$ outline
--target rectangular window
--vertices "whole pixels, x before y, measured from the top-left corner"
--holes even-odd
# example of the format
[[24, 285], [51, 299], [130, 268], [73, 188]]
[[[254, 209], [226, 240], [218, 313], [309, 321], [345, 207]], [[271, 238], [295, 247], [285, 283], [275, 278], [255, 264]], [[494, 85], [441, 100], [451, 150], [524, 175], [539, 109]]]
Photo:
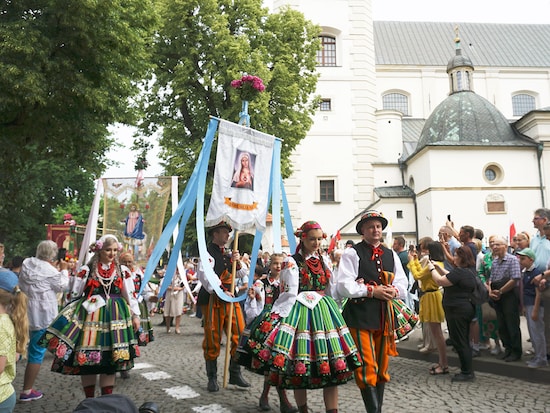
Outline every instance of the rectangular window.
[[398, 219], [402, 219], [403, 217], [403, 211], [401, 210], [397, 210], [396, 212], [396, 216]]
[[334, 202], [335, 200], [335, 184], [334, 180], [329, 180], [323, 179], [319, 181], [319, 191], [320, 189], [319, 197], [319, 201], [322, 202]]
[[320, 36], [321, 44], [321, 49], [317, 53], [317, 62], [318, 66], [336, 66], [336, 39], [331, 36]]
[[331, 111], [331, 99], [322, 99], [319, 106], [320, 111]]

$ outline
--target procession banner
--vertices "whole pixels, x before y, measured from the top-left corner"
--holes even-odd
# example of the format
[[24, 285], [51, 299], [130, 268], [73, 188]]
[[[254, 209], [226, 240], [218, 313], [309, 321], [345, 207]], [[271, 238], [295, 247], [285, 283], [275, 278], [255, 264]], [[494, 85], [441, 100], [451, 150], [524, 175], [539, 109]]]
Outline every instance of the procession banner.
[[270, 185], [271, 170], [275, 137], [250, 128], [221, 120], [218, 130], [218, 146], [217, 150], [212, 194], [204, 226], [209, 227], [217, 224], [221, 221], [229, 222], [235, 229], [243, 231], [255, 228], [261, 231], [265, 231]]

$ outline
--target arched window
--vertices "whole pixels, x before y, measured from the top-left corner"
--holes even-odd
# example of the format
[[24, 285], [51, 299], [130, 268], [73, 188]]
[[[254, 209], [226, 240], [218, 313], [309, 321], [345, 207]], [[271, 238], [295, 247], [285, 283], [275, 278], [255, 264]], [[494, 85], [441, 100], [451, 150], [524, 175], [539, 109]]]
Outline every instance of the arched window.
[[408, 105], [408, 98], [406, 95], [399, 93], [388, 93], [383, 95], [382, 99], [383, 109], [387, 109], [396, 110], [400, 112], [405, 116], [409, 116]]
[[317, 62], [318, 66], [336, 66], [336, 41], [335, 37], [331, 36], [324, 35], [320, 36], [321, 44], [321, 50], [317, 51]]
[[522, 116], [530, 111], [535, 109], [536, 104], [535, 101], [535, 97], [528, 94], [517, 94], [512, 96], [513, 116]]

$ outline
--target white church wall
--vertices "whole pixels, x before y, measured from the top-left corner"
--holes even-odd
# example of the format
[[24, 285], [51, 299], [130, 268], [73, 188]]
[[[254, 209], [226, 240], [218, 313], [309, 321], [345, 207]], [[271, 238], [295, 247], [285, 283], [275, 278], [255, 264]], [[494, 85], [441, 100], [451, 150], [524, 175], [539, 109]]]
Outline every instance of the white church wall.
[[378, 162], [396, 164], [401, 155], [403, 150], [402, 129], [402, 116], [401, 112], [393, 110], [376, 110], [377, 134], [379, 143], [378, 148]]
[[[410, 111], [409, 115], [413, 117], [428, 118], [433, 111], [449, 94], [449, 84], [448, 75], [444, 66], [437, 68], [432, 67], [392, 66], [377, 66], [377, 108], [382, 109], [382, 95], [390, 91], [402, 91], [407, 93], [410, 98], [409, 107]], [[535, 96], [537, 108], [550, 106], [550, 88], [548, 88], [548, 80], [550, 76], [550, 71], [543, 69], [532, 69], [512, 68], [508, 69], [476, 67], [473, 74], [473, 89], [475, 93], [483, 97], [496, 106], [507, 119], [514, 119], [512, 104], [512, 96], [521, 91], [530, 92]]]
[[[419, 215], [418, 226], [420, 236], [437, 233], [438, 228], [444, 224], [447, 214], [451, 214], [453, 220], [457, 226], [468, 225], [483, 229], [486, 234], [500, 234], [507, 235], [510, 221], [514, 221], [517, 229], [527, 230], [531, 227], [532, 211], [542, 205], [541, 196], [538, 186], [538, 169], [535, 150], [531, 149], [507, 149], [494, 147], [489, 151], [457, 150], [442, 149], [433, 150], [418, 157], [407, 169], [407, 180], [413, 179], [418, 202]], [[485, 179], [484, 170], [488, 164], [499, 165], [503, 174], [497, 184], [491, 184]], [[505, 206], [504, 212], [488, 212], [488, 201], [503, 201]]]

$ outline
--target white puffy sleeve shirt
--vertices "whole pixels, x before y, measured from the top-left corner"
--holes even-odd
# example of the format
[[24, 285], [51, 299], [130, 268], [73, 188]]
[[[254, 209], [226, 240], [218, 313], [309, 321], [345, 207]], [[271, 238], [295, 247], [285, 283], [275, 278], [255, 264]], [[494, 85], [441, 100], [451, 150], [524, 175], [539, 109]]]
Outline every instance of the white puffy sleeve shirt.
[[[206, 291], [211, 294], [214, 293], [213, 287], [206, 276], [203, 265], [203, 260], [201, 260], [198, 267], [197, 272], [197, 276], [199, 281]], [[237, 270], [236, 274], [236, 278], [239, 277], [244, 277], [248, 275], [248, 269], [245, 265], [241, 265], [241, 269]], [[214, 258], [208, 253], [208, 264], [214, 269], [215, 262]], [[217, 285], [219, 286], [222, 284], [220, 279], [217, 277]]]
[[[359, 273], [359, 257], [355, 248], [347, 248], [342, 255], [338, 269], [337, 285], [338, 293], [341, 297], [355, 298], [366, 297], [367, 293], [367, 288], [365, 284], [355, 282]], [[392, 284], [399, 292], [399, 297], [403, 299], [407, 294], [408, 279], [400, 262], [398, 255], [392, 250], [394, 261], [394, 268], [390, 270], [395, 274]]]

